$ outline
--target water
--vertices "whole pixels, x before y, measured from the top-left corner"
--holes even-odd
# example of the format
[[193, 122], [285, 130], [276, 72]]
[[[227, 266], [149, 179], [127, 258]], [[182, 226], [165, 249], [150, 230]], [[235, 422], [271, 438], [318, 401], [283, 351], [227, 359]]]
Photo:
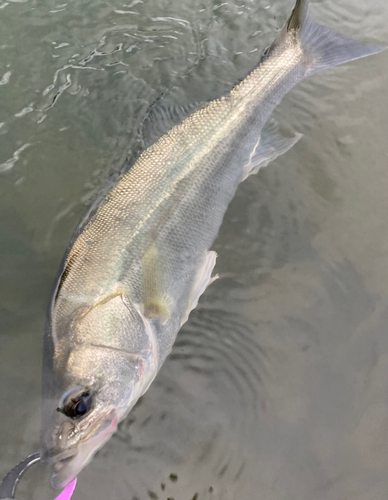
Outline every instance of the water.
[[[288, 153], [241, 185], [228, 211], [214, 248], [219, 255], [217, 271], [222, 277], [208, 289], [178, 337], [172, 353], [151, 388], [80, 478], [74, 499], [203, 500], [259, 499], [272, 500], [386, 500], [388, 492], [388, 424], [387, 401], [388, 355], [388, 221], [387, 120], [388, 52], [313, 77], [292, 91], [275, 114], [288, 127], [303, 133], [305, 137]], [[19, 460], [38, 449], [40, 408], [41, 335], [52, 282], [71, 233], [86, 207], [110, 175], [120, 170], [126, 157], [139, 147], [139, 129], [149, 106], [163, 94], [184, 105], [218, 97], [252, 69], [289, 12], [292, 2], [250, 1], [214, 3], [210, 0], [129, 1], [47, 2], [3, 0], [0, 4], [0, 409], [0, 477]], [[370, 6], [360, 0], [322, 1], [315, 9], [317, 18], [343, 33], [363, 41], [387, 44], [388, 3], [377, 0]], [[55, 496], [43, 466], [30, 469], [19, 488], [19, 498], [49, 500]]]

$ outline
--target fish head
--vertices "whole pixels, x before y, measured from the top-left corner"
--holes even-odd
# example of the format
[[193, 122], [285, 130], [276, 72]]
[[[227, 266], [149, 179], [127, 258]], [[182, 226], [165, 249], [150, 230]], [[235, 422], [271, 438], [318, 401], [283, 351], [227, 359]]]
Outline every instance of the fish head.
[[[89, 314], [79, 314], [77, 321], [72, 321], [66, 338], [77, 338], [77, 342], [58, 342], [47, 362], [50, 368], [44, 367], [44, 371], [41, 442], [41, 457], [43, 462], [52, 466], [53, 472], [51, 481], [54, 488], [63, 489], [91, 460], [95, 454], [110, 438], [116, 430], [118, 422], [124, 418], [136, 402], [143, 390], [149, 369], [147, 356], [134, 354], [125, 349], [110, 345], [106, 339], [113, 338], [116, 343], [120, 340], [121, 330], [116, 329], [119, 310], [111, 305], [116, 321], [109, 322], [110, 309], [105, 305], [100, 309], [96, 306]], [[93, 339], [88, 338], [86, 332], [91, 330], [91, 325], [95, 325]], [[132, 329], [140, 328], [140, 323], [134, 322], [132, 317]], [[105, 344], [102, 343], [102, 333], [104, 333]]]
[[[90, 462], [94, 455], [110, 438], [117, 428], [118, 418], [118, 411], [111, 405], [107, 408], [102, 408], [98, 401], [98, 397], [91, 387], [74, 387], [66, 395], [64, 407], [58, 407], [56, 415], [52, 415], [50, 423], [42, 437], [41, 453], [42, 461], [52, 465], [53, 471], [51, 482], [54, 488], [62, 489], [73, 479], [78, 476], [79, 472]], [[89, 408], [89, 404], [96, 404], [96, 406]]]

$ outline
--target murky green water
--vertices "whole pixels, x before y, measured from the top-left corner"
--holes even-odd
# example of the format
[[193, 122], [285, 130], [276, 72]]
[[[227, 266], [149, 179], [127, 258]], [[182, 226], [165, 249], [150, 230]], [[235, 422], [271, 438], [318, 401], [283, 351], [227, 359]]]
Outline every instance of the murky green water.
[[[222, 278], [209, 288], [178, 337], [175, 348], [151, 388], [80, 478], [74, 499], [177, 500], [386, 500], [388, 493], [388, 421], [387, 402], [388, 358], [388, 97], [388, 52], [313, 77], [294, 90], [277, 111], [277, 118], [305, 136], [290, 152], [242, 184], [226, 215], [215, 249], [219, 255], [217, 269]], [[150, 105], [164, 93], [180, 103], [198, 102], [219, 96], [253, 68], [292, 7], [292, 1], [213, 2], [208, 0], [117, 1], [0, 1], [0, 20], [0, 475], [39, 446], [41, 341], [45, 312], [54, 276], [72, 232], [87, 205], [108, 178], [139, 145], [139, 128]], [[388, 44], [388, 4], [384, 1], [343, 0], [318, 2], [315, 16], [339, 31], [363, 41]], [[37, 466], [28, 473], [19, 490], [19, 498], [49, 500], [55, 496], [43, 467]]]

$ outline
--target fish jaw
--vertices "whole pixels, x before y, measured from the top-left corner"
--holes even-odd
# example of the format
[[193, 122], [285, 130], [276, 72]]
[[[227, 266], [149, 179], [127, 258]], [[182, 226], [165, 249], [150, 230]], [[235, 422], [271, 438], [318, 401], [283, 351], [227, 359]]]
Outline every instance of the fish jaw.
[[60, 452], [56, 455], [52, 455], [46, 462], [53, 466], [53, 472], [51, 480], [52, 486], [56, 489], [61, 489], [66, 487], [81, 471], [92, 459], [97, 451], [109, 440], [117, 428], [118, 420], [118, 413], [116, 409], [111, 409], [102, 416], [98, 420], [85, 436], [82, 436], [74, 447], [69, 449], [64, 452]]

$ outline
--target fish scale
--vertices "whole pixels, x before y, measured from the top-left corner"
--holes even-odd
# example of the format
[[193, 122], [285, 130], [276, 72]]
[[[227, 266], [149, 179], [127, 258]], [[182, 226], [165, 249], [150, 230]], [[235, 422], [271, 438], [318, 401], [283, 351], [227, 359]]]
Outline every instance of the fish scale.
[[364, 47], [314, 22], [308, 14], [308, 0], [298, 0], [287, 23], [254, 70], [226, 96], [204, 105], [172, 128], [141, 154], [131, 169], [118, 181], [80, 230], [67, 252], [50, 307], [45, 336], [41, 446], [43, 459], [54, 465], [53, 486], [61, 488], [72, 480], [116, 430], [117, 423], [125, 417], [139, 398], [148, 388], [171, 349], [178, 332], [206, 288], [213, 280], [211, 276], [217, 255], [210, 249], [218, 233], [224, 214], [240, 182], [294, 145], [302, 136], [283, 137], [270, 116], [285, 94], [303, 79], [319, 71], [381, 51], [381, 47]]

